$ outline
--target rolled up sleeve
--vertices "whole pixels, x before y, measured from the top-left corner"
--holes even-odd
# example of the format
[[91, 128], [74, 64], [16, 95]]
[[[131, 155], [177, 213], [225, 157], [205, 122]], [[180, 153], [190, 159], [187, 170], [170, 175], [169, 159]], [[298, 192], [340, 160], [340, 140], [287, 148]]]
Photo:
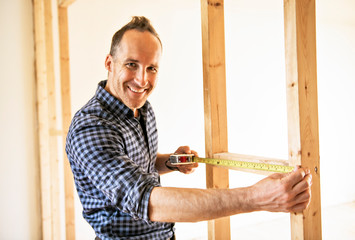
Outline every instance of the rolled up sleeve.
[[[79, 129], [73, 133], [68, 138], [71, 148], [66, 150], [71, 156], [71, 164], [75, 166], [82, 171], [85, 177], [79, 186], [84, 194], [91, 194], [91, 192], [100, 191], [101, 195], [94, 194], [97, 201], [108, 207], [107, 205], [117, 208], [121, 211], [128, 214], [135, 219], [140, 219], [149, 222], [148, 211], [149, 200], [151, 192], [154, 187], [160, 186], [158, 173], [154, 172], [149, 172], [145, 171], [131, 159], [130, 159], [125, 151], [124, 141], [121, 138], [118, 131], [109, 126], [101, 125], [86, 126]], [[94, 205], [86, 204], [82, 204], [89, 209]]]

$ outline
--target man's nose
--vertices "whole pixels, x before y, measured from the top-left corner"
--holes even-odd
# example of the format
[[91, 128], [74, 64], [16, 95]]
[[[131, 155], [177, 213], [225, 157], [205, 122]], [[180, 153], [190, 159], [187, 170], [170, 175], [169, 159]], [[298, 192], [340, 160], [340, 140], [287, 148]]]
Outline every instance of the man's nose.
[[142, 68], [140, 69], [136, 72], [136, 78], [135, 78], [137, 83], [137, 85], [138, 83], [140, 87], [145, 87], [147, 85], [148, 81], [148, 75], [145, 70], [145, 69]]

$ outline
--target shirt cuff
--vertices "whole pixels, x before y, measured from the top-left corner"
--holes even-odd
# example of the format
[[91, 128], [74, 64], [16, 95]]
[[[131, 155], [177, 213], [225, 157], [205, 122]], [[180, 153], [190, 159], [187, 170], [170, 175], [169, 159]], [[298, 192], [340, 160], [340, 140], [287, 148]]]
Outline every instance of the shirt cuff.
[[[149, 201], [151, 193], [154, 187], [160, 187], [160, 183], [155, 181], [151, 182], [146, 184], [145, 188], [140, 195], [140, 199], [137, 199], [137, 196], [130, 196], [131, 200], [128, 205], [130, 205], [129, 208], [135, 210], [131, 211], [132, 217], [136, 220], [141, 219], [145, 221], [146, 223], [151, 225], [155, 223], [149, 220]], [[135, 191], [132, 191], [131, 195], [135, 194]]]

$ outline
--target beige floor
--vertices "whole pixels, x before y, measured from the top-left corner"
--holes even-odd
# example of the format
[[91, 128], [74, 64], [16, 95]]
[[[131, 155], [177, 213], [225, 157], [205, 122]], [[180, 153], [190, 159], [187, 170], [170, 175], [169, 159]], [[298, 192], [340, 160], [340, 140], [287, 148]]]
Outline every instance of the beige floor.
[[[290, 232], [290, 227], [289, 214], [281, 214], [281, 217], [278, 217], [272, 220], [265, 221], [262, 219], [258, 218], [258, 213], [249, 219], [243, 216], [235, 220], [231, 220], [231, 235], [233, 240], [284, 240], [291, 239]], [[355, 240], [355, 202], [334, 206], [322, 208], [322, 240]], [[189, 237], [185, 234], [176, 235], [178, 240], [203, 240], [208, 238], [205, 232], [199, 234], [201, 236], [195, 236], [198, 234], [190, 232], [189, 235], [194, 235], [194, 237]], [[252, 224], [253, 221], [260, 221], [256, 224]], [[244, 220], [246, 224], [239, 224]], [[244, 226], [237, 226], [242, 225]]]
[[[329, 207], [322, 209], [322, 240], [355, 240], [355, 202]], [[290, 230], [289, 221], [288, 217], [284, 217], [268, 222], [260, 223], [256, 225], [251, 225], [251, 226], [238, 229], [232, 238], [233, 239], [241, 239], [245, 240], [260, 239], [266, 240], [270, 239], [275, 240], [281, 240], [290, 239]]]

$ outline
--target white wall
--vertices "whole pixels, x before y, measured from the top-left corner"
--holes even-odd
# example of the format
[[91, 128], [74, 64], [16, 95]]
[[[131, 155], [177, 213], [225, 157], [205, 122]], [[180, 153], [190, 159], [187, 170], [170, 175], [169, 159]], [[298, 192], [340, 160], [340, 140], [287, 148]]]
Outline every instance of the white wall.
[[0, 57], [0, 79], [1, 83], [0, 94], [0, 127], [1, 131], [0, 138], [0, 190], [1, 194], [0, 203], [0, 238], [5, 240], [12, 239], [40, 239], [40, 220], [39, 167], [37, 147], [35, 99], [34, 54], [32, 3], [28, 0], [0, 0], [0, 28], [1, 32]]
[[352, 171], [355, 167], [355, 158], [352, 153], [355, 145], [355, 128], [354, 124], [355, 120], [355, 49], [355, 1], [341, 1], [335, 4], [331, 1], [327, 1], [324, 5], [319, 4], [319, 21], [317, 34], [318, 60], [318, 81], [319, 103], [320, 150], [322, 173], [321, 183], [322, 185], [322, 200], [325, 205], [333, 205], [340, 202], [355, 201], [355, 176]]
[[[77, 1], [70, 9], [70, 31], [72, 71], [73, 106], [77, 109], [93, 94], [97, 81], [106, 77], [103, 60], [109, 49], [110, 39], [113, 33], [130, 19], [131, 15], [145, 15], [151, 19], [162, 39], [164, 47], [164, 55], [157, 89], [150, 99], [156, 111], [160, 136], [159, 148], [161, 152], [173, 152], [176, 146], [188, 144], [204, 156], [203, 104], [202, 87], [202, 63], [199, 1], [132, 1], [128, 3], [105, 0], [107, 1], [92, 1], [88, 7], [84, 1]], [[287, 129], [285, 85], [283, 18], [282, 1], [225, 1], [226, 46], [229, 147], [230, 152], [242, 153], [287, 159]], [[334, 162], [340, 162], [349, 166], [354, 166], [351, 156], [351, 146], [355, 142], [351, 136], [355, 133], [351, 123], [354, 118], [354, 97], [350, 95], [355, 83], [355, 75], [352, 67], [355, 62], [353, 51], [355, 39], [354, 29], [355, 19], [348, 10], [344, 15], [334, 15], [333, 8], [339, 8], [338, 12], [354, 7], [354, 3], [347, 1], [322, 1], [317, 3], [318, 29], [318, 64], [321, 167], [322, 171], [322, 202], [324, 206], [355, 200], [353, 168], [334, 166]], [[196, 174], [189, 176], [183, 176], [176, 173], [161, 178], [164, 186], [204, 187], [205, 181], [204, 168], [202, 165]], [[206, 231], [206, 223], [177, 224], [177, 235], [183, 238], [205, 236]], [[283, 216], [285, 214], [254, 213], [232, 217], [232, 225], [239, 226]], [[248, 174], [231, 172], [230, 187], [244, 186], [255, 183], [262, 177]], [[236, 234], [232, 226], [232, 236]]]
[[[77, 1], [70, 10], [73, 105], [77, 109], [93, 94], [97, 81], [106, 77], [106, 72], [103, 66], [104, 55], [108, 52], [111, 36], [117, 29], [128, 21], [132, 15], [145, 15], [151, 19], [162, 39], [164, 47], [164, 55], [158, 85], [150, 100], [153, 104], [157, 115], [160, 138], [159, 148], [161, 152], [172, 152], [178, 145], [188, 144], [204, 156], [204, 141], [202, 79], [202, 63], [199, 1], [132, 1], [128, 3], [105, 0], [107, 1], [92, 1], [88, 7], [84, 1]], [[283, 12], [282, 1], [225, 1], [228, 117], [229, 149], [232, 152], [274, 157], [287, 159], [287, 130], [285, 82], [283, 22]], [[354, 166], [351, 151], [355, 131], [353, 126], [355, 97], [351, 96], [355, 82], [355, 74], [352, 67], [355, 63], [354, 50], [355, 34], [354, 29], [355, 19], [349, 9], [354, 8], [355, 4], [350, 1], [318, 1], [317, 6], [318, 81], [319, 90], [320, 147], [322, 178], [322, 205], [327, 206], [355, 200], [355, 180], [351, 170]], [[192, 176], [183, 176], [176, 173], [161, 178], [164, 186], [204, 187], [205, 181], [204, 167], [202, 167]], [[177, 224], [177, 235], [183, 239], [206, 236], [206, 223]], [[285, 214], [255, 213], [232, 217], [232, 226], [241, 226], [278, 217]], [[248, 174], [231, 172], [230, 183], [231, 187], [244, 186], [255, 183], [262, 177]], [[232, 236], [236, 235], [236, 227], [232, 228]], [[335, 162], [345, 164], [340, 166], [334, 166]], [[335, 9], [343, 14], [334, 15]], [[279, 238], [288, 238], [288, 234]]]
[[[106, 0], [104, 1], [90, 1], [89, 7], [86, 1], [77, 1], [69, 8], [72, 93], [73, 113], [83, 105], [94, 94], [99, 80], [106, 79], [107, 74], [104, 65], [105, 56], [109, 51], [112, 35], [135, 15], [144, 15], [150, 19], [160, 36], [163, 43], [163, 58], [161, 63], [158, 84], [150, 99], [156, 114], [160, 141], [158, 150], [163, 153], [175, 151], [179, 145], [189, 145], [199, 152], [204, 155], [204, 132], [202, 78], [202, 60], [200, 14], [200, 1], [143, 1], [139, 0], [125, 1]], [[202, 165], [195, 175], [185, 176], [175, 173], [162, 177], [163, 186], [205, 187], [204, 169]], [[178, 227], [178, 235], [188, 234], [192, 237], [207, 233], [207, 224], [203, 222], [194, 224], [181, 224], [188, 227], [189, 231]], [[84, 229], [89, 228], [82, 218], [80, 212], [78, 212], [77, 224]], [[79, 239], [88, 238], [85, 231], [77, 231]], [[192, 228], [199, 229], [193, 232]]]
[[[104, 63], [105, 56], [108, 52], [112, 35], [134, 15], [144, 15], [149, 17], [161, 37], [164, 47], [158, 86], [150, 99], [156, 112], [160, 139], [159, 152], [173, 152], [178, 145], [189, 145], [204, 156], [204, 144], [201, 34], [200, 25], [200, 1], [182, 0], [121, 1], [109, 0], [77, 0], [69, 9], [72, 102], [73, 114], [94, 94], [98, 81], [107, 78]], [[287, 139], [284, 66], [282, 1], [238, 1], [225, 0], [225, 7], [229, 149], [232, 152], [283, 158], [287, 158]], [[35, 123], [35, 94], [33, 59], [33, 34], [31, 1], [21, 0], [12, 1], [0, 0], [1, 52], [1, 129], [0, 188], [2, 195], [0, 202], [0, 239], [38, 239], [40, 233], [38, 165], [37, 142]], [[355, 2], [350, 0], [324, 0], [317, 2], [317, 33], [318, 79], [322, 207], [348, 202], [355, 200], [355, 177], [352, 173], [355, 163], [352, 151], [354, 144], [355, 97], [353, 93], [355, 86], [355, 14]], [[193, 187], [205, 188], [204, 165], [191, 175], [173, 173], [162, 177], [163, 186]], [[245, 225], [284, 216], [286, 214], [263, 213], [242, 214], [232, 217], [232, 237], [237, 236], [237, 232]], [[178, 239], [206, 239], [207, 223], [177, 224]], [[260, 180], [260, 176], [237, 172], [230, 172], [230, 187], [246, 186]], [[81, 216], [80, 204], [77, 200], [76, 222], [77, 226], [77, 239], [93, 239], [94, 233]], [[284, 232], [278, 239], [288, 239], [289, 230]]]

